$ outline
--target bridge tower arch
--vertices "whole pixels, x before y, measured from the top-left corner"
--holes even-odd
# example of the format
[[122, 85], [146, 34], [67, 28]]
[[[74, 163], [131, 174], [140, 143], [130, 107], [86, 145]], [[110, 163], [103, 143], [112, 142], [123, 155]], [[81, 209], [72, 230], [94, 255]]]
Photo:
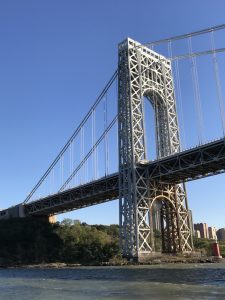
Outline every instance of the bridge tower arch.
[[184, 252], [192, 250], [192, 241], [191, 226], [184, 185], [175, 185], [165, 184], [151, 180], [148, 175], [147, 168], [139, 166], [146, 160], [143, 99], [144, 95], [151, 102], [155, 113], [157, 158], [161, 158], [180, 151], [179, 134], [171, 64], [167, 58], [128, 38], [119, 45], [118, 78], [118, 115], [119, 153], [120, 227], [120, 239], [123, 256], [139, 260], [143, 260], [154, 252], [153, 231], [153, 201], [158, 197], [165, 198], [162, 202], [161, 215], [163, 252]]

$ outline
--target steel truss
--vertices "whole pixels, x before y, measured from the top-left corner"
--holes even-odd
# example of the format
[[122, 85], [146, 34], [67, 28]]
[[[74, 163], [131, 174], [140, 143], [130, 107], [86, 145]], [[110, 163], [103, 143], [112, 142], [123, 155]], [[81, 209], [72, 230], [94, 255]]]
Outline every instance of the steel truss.
[[27, 215], [52, 215], [68, 211], [82, 208], [112, 200], [118, 199], [119, 190], [118, 192], [119, 185], [118, 180], [119, 182], [118, 174], [113, 174], [111, 175], [74, 188], [69, 189], [63, 192], [48, 196], [42, 199], [28, 203], [24, 205], [25, 213]]
[[161, 224], [163, 244], [162, 248], [164, 252], [191, 251], [192, 247], [191, 227], [185, 192], [183, 185], [171, 185], [159, 183], [153, 180], [149, 180], [149, 175], [145, 168], [137, 168], [138, 163], [146, 159], [146, 154], [144, 124], [143, 99], [144, 95], [152, 103], [155, 113], [157, 154], [159, 159], [180, 151], [179, 136], [175, 103], [173, 81], [171, 70], [171, 64], [169, 60], [132, 40], [128, 39], [119, 44], [118, 88], [119, 146], [119, 176], [121, 246], [125, 257], [141, 260], [155, 251], [153, 231], [153, 218], [154, 202], [158, 200], [162, 203], [161, 214]]
[[156, 161], [145, 163], [147, 162], [143, 162], [143, 166], [147, 166], [148, 170], [149, 178], [162, 182], [167, 183], [178, 183], [186, 181], [194, 180], [209, 176], [220, 174], [225, 172], [225, 139], [224, 138], [193, 148], [175, 154], [161, 159]]
[[[171, 187], [180, 182], [194, 180], [208, 176], [220, 174], [225, 172], [225, 141], [224, 138], [219, 140], [177, 153], [155, 161], [140, 161], [137, 167], [138, 172], [148, 179], [150, 185], [155, 194], [155, 198], [159, 199], [162, 194], [158, 193], [158, 186], [163, 182], [164, 189], [161, 189], [165, 198], [170, 198], [168, 197], [171, 193], [175, 197], [174, 191]], [[97, 180], [44, 198], [25, 204], [24, 206], [26, 214], [33, 215], [51, 215], [106, 202], [111, 200], [118, 199], [119, 195], [119, 173], [116, 173]], [[154, 215], [154, 208], [155, 204], [153, 202], [152, 209]], [[4, 215], [7, 210], [5, 210], [0, 212]], [[159, 202], [154, 202], [158, 205], [162, 203]]]

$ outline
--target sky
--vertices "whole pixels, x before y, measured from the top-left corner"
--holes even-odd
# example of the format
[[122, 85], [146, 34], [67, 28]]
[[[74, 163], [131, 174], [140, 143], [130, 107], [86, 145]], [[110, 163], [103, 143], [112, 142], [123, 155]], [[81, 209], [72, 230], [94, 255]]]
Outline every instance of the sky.
[[[117, 67], [117, 51], [118, 43], [128, 37], [144, 43], [190, 32], [224, 23], [225, 2], [221, 0], [192, 0], [186, 1], [176, 0], [166, 1], [138, 0], [115, 0], [111, 1], [97, 0], [41, 0], [37, 1], [31, 0], [0, 0], [0, 114], [0, 138], [1, 142], [0, 153], [0, 207], [5, 208], [23, 201], [56, 156], [81, 121], [112, 74]], [[206, 222], [209, 226], [225, 227], [225, 220], [224, 216], [225, 208], [225, 175], [219, 175], [188, 183], [187, 187], [189, 206], [193, 213], [194, 222]], [[104, 204], [76, 211], [58, 216], [58, 220], [68, 217], [90, 223], [101, 223], [105, 224], [118, 223], [118, 200]]]

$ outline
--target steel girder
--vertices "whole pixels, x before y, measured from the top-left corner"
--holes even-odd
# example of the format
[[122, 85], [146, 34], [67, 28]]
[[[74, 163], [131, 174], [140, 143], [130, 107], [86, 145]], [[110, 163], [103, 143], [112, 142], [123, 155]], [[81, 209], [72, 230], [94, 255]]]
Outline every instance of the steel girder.
[[[170, 187], [178, 183], [202, 178], [208, 176], [219, 174], [225, 172], [225, 138], [206, 144], [154, 161], [142, 161], [136, 166], [139, 173], [147, 173], [149, 184], [154, 192], [154, 198], [159, 198], [163, 195], [167, 199], [169, 194], [174, 194], [174, 190]], [[51, 215], [102, 203], [111, 200], [118, 199], [119, 195], [119, 174], [116, 173], [81, 186], [34, 201], [24, 205], [26, 213], [30, 215]], [[159, 192], [161, 190], [157, 187], [161, 184], [164, 184], [163, 194]], [[160, 202], [152, 203], [152, 212], [154, 216], [154, 209], [155, 203], [161, 205]], [[7, 211], [7, 210], [1, 211], [3, 218]], [[161, 217], [165, 215], [161, 210]], [[164, 206], [164, 213], [166, 209], [164, 204]]]
[[[137, 170], [141, 173], [147, 172], [147, 176], [151, 186], [152, 191], [155, 193], [154, 198], [163, 196], [167, 199], [169, 194], [174, 194], [174, 190], [170, 188], [179, 182], [194, 180], [209, 176], [220, 174], [225, 172], [225, 138], [206, 144], [154, 161], [141, 161], [137, 166]], [[42, 215], [51, 215], [102, 203], [111, 200], [118, 199], [119, 195], [119, 174], [116, 173], [84, 185], [67, 190], [27, 204], [25, 206], [25, 210], [27, 214], [33, 215], [37, 214]], [[159, 193], [158, 185], [160, 184], [164, 184], [163, 194]], [[4, 215], [8, 211], [6, 210], [0, 212]], [[158, 201], [154, 203], [160, 204]], [[155, 205], [153, 202], [152, 207]]]
[[86, 207], [97, 204], [116, 199], [118, 199], [118, 194], [119, 182], [118, 174], [112, 174], [112, 175], [105, 177], [95, 181], [64, 191], [44, 198], [24, 205], [25, 209], [25, 213], [31, 215], [52, 215]]
[[[118, 128], [119, 138], [119, 165], [120, 225], [121, 245], [124, 256], [137, 259], [154, 252], [152, 215], [153, 205], [155, 201], [160, 199], [162, 203], [162, 218], [163, 249], [170, 251], [188, 251], [192, 250], [192, 246], [191, 227], [188, 218], [188, 210], [186, 206], [187, 202], [184, 190], [181, 185], [171, 186], [160, 184], [149, 179], [149, 175], [146, 168], [136, 168], [139, 162], [146, 159], [143, 104], [143, 96], [147, 97], [151, 102], [155, 111], [155, 118], [157, 138], [157, 148], [158, 158], [167, 156], [180, 151], [179, 136], [175, 103], [173, 81], [171, 70], [171, 65], [169, 60], [134, 41], [130, 39], [128, 39], [119, 44], [118, 83], [118, 110], [119, 124]], [[167, 191], [168, 196], [163, 195]]]
[[225, 141], [223, 137], [222, 139], [198, 146], [167, 157], [161, 159], [156, 161], [149, 161], [146, 165], [146, 161], [142, 164], [148, 167], [149, 177], [153, 180], [158, 180], [165, 183], [178, 183], [202, 178], [208, 176], [219, 174], [225, 172]]

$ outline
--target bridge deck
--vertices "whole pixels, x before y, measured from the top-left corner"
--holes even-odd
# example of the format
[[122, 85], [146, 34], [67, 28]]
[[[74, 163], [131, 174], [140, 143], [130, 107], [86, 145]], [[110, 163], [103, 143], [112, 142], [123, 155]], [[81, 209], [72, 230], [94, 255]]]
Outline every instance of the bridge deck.
[[156, 161], [150, 162], [146, 165], [148, 165], [149, 178], [162, 181], [162, 182], [177, 183], [199, 179], [208, 176], [219, 174], [225, 172], [225, 140], [224, 138], [184, 151]]
[[[225, 139], [221, 139], [216, 141], [196, 147], [170, 156], [159, 160], [140, 163], [140, 168], [148, 168], [148, 175], [150, 179], [168, 183], [178, 183], [197, 179], [225, 172]], [[57, 194], [52, 195], [42, 199], [29, 203], [25, 205], [25, 210], [27, 214], [36, 215], [49, 215], [56, 214], [93, 205], [116, 199], [119, 197], [119, 175], [117, 173], [78, 187], [73, 188]]]
[[32, 215], [50, 215], [57, 214], [97, 204], [116, 199], [118, 198], [119, 191], [118, 174], [113, 174], [108, 176], [84, 185], [77, 187], [52, 195], [46, 197], [33, 202], [31, 202], [25, 205], [25, 213]]

